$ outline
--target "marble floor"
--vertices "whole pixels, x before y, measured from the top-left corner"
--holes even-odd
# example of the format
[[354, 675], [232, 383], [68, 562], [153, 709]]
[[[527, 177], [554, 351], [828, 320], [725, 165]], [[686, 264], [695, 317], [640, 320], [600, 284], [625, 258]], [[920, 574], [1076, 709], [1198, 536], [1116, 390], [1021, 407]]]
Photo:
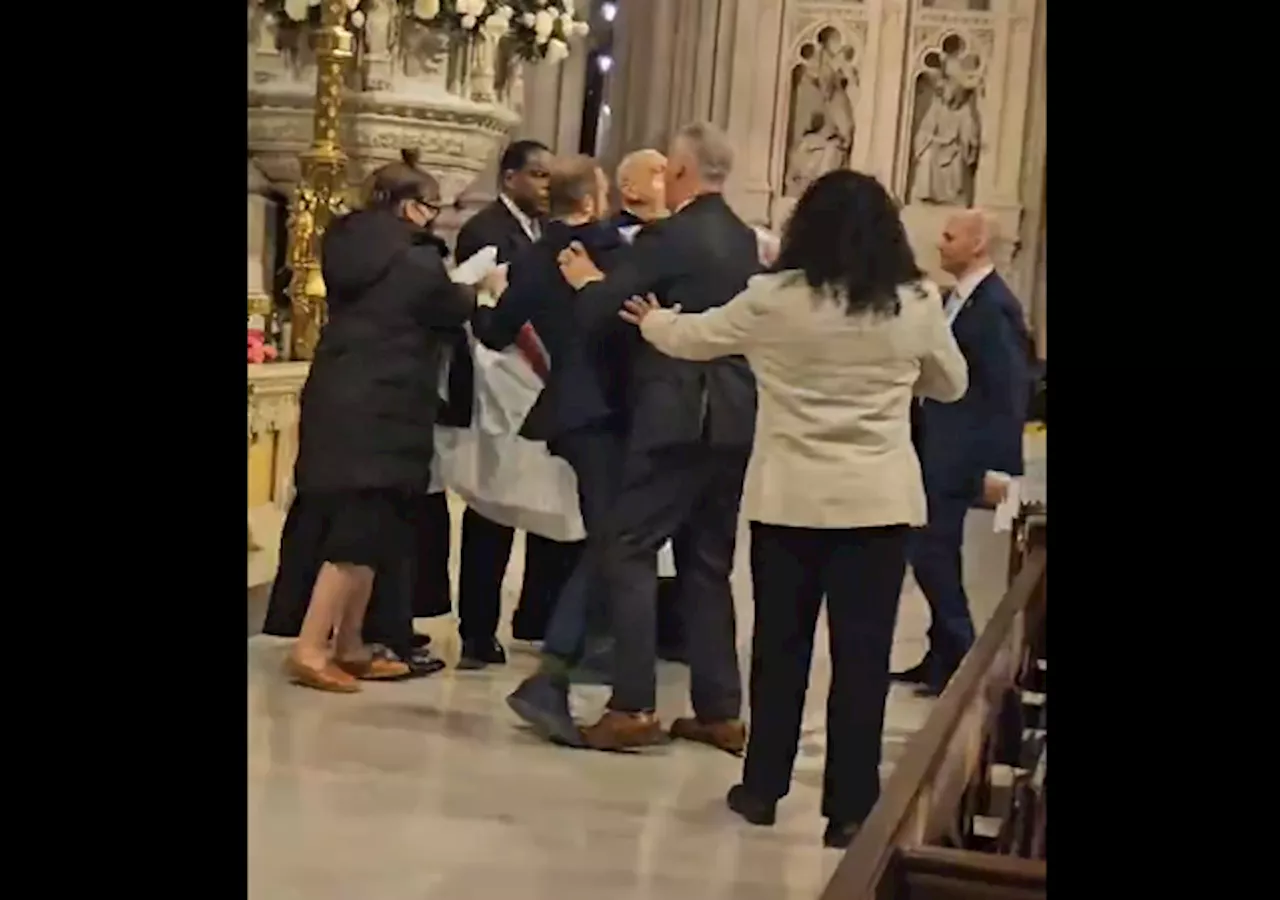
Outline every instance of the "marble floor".
[[[249, 759], [249, 900], [496, 900], [500, 898], [575, 900], [717, 900], [810, 900], [817, 897], [840, 857], [820, 846], [819, 796], [823, 747], [823, 709], [829, 666], [822, 634], [814, 662], [804, 735], [792, 793], [781, 805], [774, 828], [749, 827], [723, 808], [723, 793], [739, 776], [741, 762], [705, 747], [678, 744], [646, 755], [606, 755], [544, 745], [520, 727], [502, 699], [535, 664], [533, 652], [514, 646], [509, 665], [482, 672], [446, 671], [430, 678], [399, 684], [370, 685], [358, 696], [325, 695], [286, 684], [278, 672], [287, 642], [256, 634], [262, 606], [251, 599], [248, 669]], [[976, 620], [985, 623], [1003, 590], [1007, 536], [991, 534], [991, 513], [974, 512], [967, 527], [966, 570]], [[894, 687], [885, 732], [885, 775], [928, 713], [931, 702]], [[910, 582], [904, 594], [893, 657], [898, 666], [915, 663], [922, 651], [929, 616], [917, 589]], [[659, 676], [659, 713], [667, 720], [686, 711], [687, 670], [663, 663]], [[740, 559], [734, 579], [743, 651], [750, 633], [750, 594], [745, 560]], [[448, 660], [457, 657], [455, 623], [447, 618], [419, 622]], [[575, 713], [592, 717], [608, 698], [605, 688], [575, 689]], [[508, 614], [518, 587], [522, 553], [515, 552], [504, 588]]]

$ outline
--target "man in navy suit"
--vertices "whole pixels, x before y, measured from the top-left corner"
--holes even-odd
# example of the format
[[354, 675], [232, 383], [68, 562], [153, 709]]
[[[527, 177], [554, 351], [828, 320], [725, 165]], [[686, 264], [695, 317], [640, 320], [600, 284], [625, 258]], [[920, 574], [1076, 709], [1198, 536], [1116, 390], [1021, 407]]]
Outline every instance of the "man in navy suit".
[[997, 236], [994, 220], [979, 210], [966, 210], [948, 219], [938, 245], [943, 269], [957, 278], [956, 286], [945, 298], [947, 315], [969, 367], [969, 390], [960, 401], [949, 405], [924, 399], [917, 410], [915, 439], [922, 466], [928, 501], [928, 524], [914, 534], [908, 559], [931, 610], [929, 649], [919, 664], [893, 678], [917, 685], [921, 694], [936, 695], [943, 689], [974, 641], [974, 628], [963, 584], [961, 549], [966, 515], [971, 506], [993, 507], [1003, 500], [1012, 478], [1023, 475], [1022, 439], [1031, 383], [1028, 333], [1019, 302], [996, 271], [990, 253]]
[[[545, 441], [550, 451], [568, 462], [577, 477], [579, 506], [588, 537], [598, 536], [620, 486], [626, 424], [624, 399], [628, 358], [636, 339], [610, 308], [588, 317], [581, 300], [561, 276], [557, 255], [572, 242], [581, 243], [608, 270], [627, 246], [617, 228], [600, 221], [607, 213], [608, 182], [592, 158], [580, 155], [553, 163], [549, 185], [550, 220], [544, 226], [541, 239], [521, 252], [511, 263], [509, 284], [492, 310], [478, 310], [472, 326], [479, 341], [498, 351], [513, 343], [527, 322], [542, 340], [550, 361], [544, 388], [527, 417], [521, 432], [530, 439]], [[544, 638], [541, 668], [511, 695], [508, 704], [547, 738], [560, 743], [582, 743], [568, 707], [569, 672], [585, 656], [591, 599], [600, 595], [597, 558], [589, 554], [582, 556], [556, 600]]]

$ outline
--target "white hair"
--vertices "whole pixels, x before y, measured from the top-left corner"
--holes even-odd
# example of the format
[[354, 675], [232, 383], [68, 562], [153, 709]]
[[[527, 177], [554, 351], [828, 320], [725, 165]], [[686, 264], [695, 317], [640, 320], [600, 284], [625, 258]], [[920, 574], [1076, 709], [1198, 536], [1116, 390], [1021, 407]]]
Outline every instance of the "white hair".
[[676, 134], [676, 138], [685, 142], [690, 153], [694, 157], [701, 180], [709, 185], [720, 186], [727, 180], [733, 167], [734, 153], [727, 135], [715, 125], [705, 122], [695, 122], [681, 127]]

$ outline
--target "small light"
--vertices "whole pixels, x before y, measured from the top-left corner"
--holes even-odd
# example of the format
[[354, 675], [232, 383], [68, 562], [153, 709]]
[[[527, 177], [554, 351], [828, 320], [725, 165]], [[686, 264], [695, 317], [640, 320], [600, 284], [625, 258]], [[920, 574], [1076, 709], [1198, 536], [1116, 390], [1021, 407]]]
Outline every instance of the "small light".
[[603, 73], [609, 72], [613, 64], [613, 60], [611, 56], [606, 55], [602, 55], [597, 58], [597, 63], [599, 70]]
[[602, 117], [611, 117], [611, 108], [609, 104], [605, 103], [601, 105], [600, 113]]
[[610, 2], [606, 2], [601, 5], [601, 14], [603, 19], [607, 22], [613, 22], [617, 13], [617, 7], [615, 3]]

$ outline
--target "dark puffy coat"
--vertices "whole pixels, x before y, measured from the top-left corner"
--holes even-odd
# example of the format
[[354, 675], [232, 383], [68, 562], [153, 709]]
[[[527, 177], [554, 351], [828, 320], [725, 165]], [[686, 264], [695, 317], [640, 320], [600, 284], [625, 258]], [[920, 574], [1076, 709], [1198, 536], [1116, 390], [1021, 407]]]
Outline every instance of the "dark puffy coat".
[[331, 224], [322, 244], [322, 266], [330, 313], [301, 395], [300, 444], [295, 473], [298, 492], [383, 488], [426, 489], [429, 479], [443, 349], [474, 310], [474, 293], [449, 281], [439, 244], [424, 240], [416, 228], [389, 212], [378, 210], [353, 213]]

